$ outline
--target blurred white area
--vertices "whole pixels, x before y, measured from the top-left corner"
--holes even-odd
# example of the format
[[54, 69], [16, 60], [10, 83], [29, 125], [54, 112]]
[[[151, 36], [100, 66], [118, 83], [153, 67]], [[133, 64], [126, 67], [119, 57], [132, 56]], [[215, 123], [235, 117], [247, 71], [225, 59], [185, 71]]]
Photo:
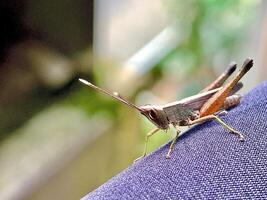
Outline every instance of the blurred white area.
[[[138, 88], [139, 81], [138, 77], [144, 75], [153, 67], [157, 64], [169, 53], [183, 41], [183, 37], [190, 34], [190, 30], [181, 30], [183, 27], [178, 24], [173, 25], [174, 20], [167, 11], [167, 5], [170, 1], [156, 0], [152, 2], [147, 0], [142, 1], [126, 0], [98, 0], [95, 5], [95, 17], [94, 52], [97, 59], [105, 60], [118, 66], [116, 73], [104, 78], [107, 85], [111, 85], [118, 90], [128, 95], [132, 94], [127, 89], [129, 85], [136, 84]], [[256, 18], [253, 18], [253, 23], [246, 25], [246, 31], [243, 32], [241, 41], [237, 50], [232, 55], [230, 61], [228, 57], [229, 52], [225, 52], [225, 49], [219, 49], [214, 56], [209, 49], [216, 38], [216, 34], [210, 30], [209, 26], [217, 27], [219, 29], [226, 28], [223, 33], [228, 35], [237, 27], [242, 27], [244, 22], [242, 19], [246, 18], [251, 21], [251, 16], [243, 10], [232, 10], [227, 13], [228, 17], [223, 16], [217, 24], [204, 23], [201, 34], [203, 46], [207, 45], [206, 56], [213, 56], [211, 63], [213, 70], [219, 75], [231, 61], [236, 61], [239, 68], [247, 57], [254, 58], [254, 68], [241, 80], [245, 82], [243, 92], [247, 91], [258, 84], [262, 80], [266, 79], [267, 75], [263, 75], [262, 72], [266, 67], [260, 66], [263, 62], [263, 49], [267, 49], [262, 45], [261, 31], [255, 30], [262, 30], [262, 23], [266, 21], [262, 19], [266, 10], [266, 3], [259, 1], [254, 1], [248, 0], [242, 1], [242, 5], [247, 8], [254, 7], [258, 10]], [[177, 72], [182, 71], [178, 68], [188, 67], [182, 62], [177, 61], [175, 66]], [[189, 18], [187, 21], [189, 28], [191, 22]], [[194, 9], [189, 11], [194, 15]], [[227, 28], [232, 31], [227, 33]], [[173, 75], [173, 70], [170, 74]]]
[[170, 19], [163, 1], [157, 0], [152, 1], [148, 0], [139, 1], [133, 0], [97, 0], [95, 3], [95, 12], [94, 35], [94, 51], [97, 57], [104, 59], [109, 59], [121, 61], [125, 61], [129, 58], [141, 48], [170, 23]]
[[[132, 91], [140, 84], [139, 77], [145, 75], [150, 69], [154, 67], [168, 54], [179, 45], [183, 38], [186, 30], [181, 30], [178, 24], [171, 19], [167, 12], [167, 6], [162, 0], [148, 1], [135, 1], [131, 0], [125, 1], [116, 0], [112, 1], [100, 0], [101, 1], [96, 1], [94, 45], [94, 52], [97, 59], [102, 60], [108, 60], [110, 65], [116, 63], [117, 73], [109, 74], [104, 78], [108, 85], [112, 84], [114, 88], [115, 88], [127, 95], [131, 95]], [[131, 91], [127, 89], [131, 85], [132, 89]]]

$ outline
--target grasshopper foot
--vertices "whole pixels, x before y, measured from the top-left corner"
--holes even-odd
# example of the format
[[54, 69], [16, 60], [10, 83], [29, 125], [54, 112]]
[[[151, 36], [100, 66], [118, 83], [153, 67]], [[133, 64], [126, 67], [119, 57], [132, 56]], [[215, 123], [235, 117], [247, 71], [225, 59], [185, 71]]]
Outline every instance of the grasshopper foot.
[[172, 153], [170, 152], [168, 152], [166, 156], [166, 159], [170, 159], [171, 158], [170, 154]]
[[231, 131], [232, 133], [238, 136], [240, 141], [243, 142], [245, 141], [244, 136], [239, 132], [235, 130]]
[[243, 136], [240, 138], [238, 139], [242, 142], [246, 141], [245, 140]]
[[228, 112], [225, 110], [223, 110], [217, 113], [218, 116], [222, 115], [226, 115]]

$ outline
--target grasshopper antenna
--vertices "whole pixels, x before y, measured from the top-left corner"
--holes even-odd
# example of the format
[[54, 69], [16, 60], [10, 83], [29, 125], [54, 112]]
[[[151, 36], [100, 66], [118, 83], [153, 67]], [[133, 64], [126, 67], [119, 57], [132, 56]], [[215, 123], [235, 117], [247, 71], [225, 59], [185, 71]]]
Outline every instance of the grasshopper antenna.
[[127, 100], [119, 95], [117, 92], [114, 92], [112, 93], [108, 91], [96, 86], [89, 82], [83, 79], [79, 78], [79, 81], [88, 86], [96, 90], [97, 91], [107, 95], [114, 98], [115, 99], [123, 103], [128, 106], [133, 108], [136, 109], [141, 112], [142, 111], [139, 107], [132, 103]]

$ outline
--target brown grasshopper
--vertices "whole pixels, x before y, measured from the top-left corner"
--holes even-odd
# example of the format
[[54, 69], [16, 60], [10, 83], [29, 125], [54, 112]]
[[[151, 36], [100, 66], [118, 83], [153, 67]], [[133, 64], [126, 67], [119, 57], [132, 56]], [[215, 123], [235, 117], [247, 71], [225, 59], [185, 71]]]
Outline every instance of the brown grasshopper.
[[116, 92], [112, 93], [96, 86], [83, 79], [78, 80], [98, 91], [110, 96], [127, 105], [137, 110], [143, 115], [147, 117], [156, 127], [147, 134], [144, 151], [143, 155], [139, 159], [146, 156], [147, 152], [147, 145], [150, 137], [160, 130], [168, 130], [170, 125], [172, 124], [176, 130], [176, 135], [171, 144], [170, 145], [166, 158], [170, 158], [171, 152], [173, 151], [174, 145], [180, 133], [179, 126], [188, 126], [205, 122], [211, 120], [215, 120], [232, 133], [236, 134], [243, 142], [244, 138], [241, 133], [235, 130], [222, 121], [218, 116], [220, 114], [226, 114], [225, 109], [238, 105], [242, 96], [234, 94], [236, 92], [242, 87], [242, 83], [238, 82], [250, 69], [253, 65], [253, 59], [247, 58], [244, 62], [241, 68], [234, 78], [229, 83], [224, 86], [222, 86], [226, 79], [236, 70], [236, 63], [231, 63], [224, 73], [223, 73], [212, 83], [198, 94], [184, 99], [163, 105], [153, 105], [137, 106], [121, 96]]

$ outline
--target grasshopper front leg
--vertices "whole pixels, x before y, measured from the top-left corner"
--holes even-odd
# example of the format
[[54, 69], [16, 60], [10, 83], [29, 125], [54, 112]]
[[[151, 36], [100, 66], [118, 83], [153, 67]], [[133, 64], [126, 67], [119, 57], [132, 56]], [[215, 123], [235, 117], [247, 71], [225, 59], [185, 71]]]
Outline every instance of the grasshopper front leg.
[[146, 135], [145, 145], [143, 155], [134, 160], [134, 162], [136, 162], [147, 155], [147, 149], [149, 138], [154, 135], [154, 134], [160, 130], [159, 128], [156, 128], [152, 130]]

